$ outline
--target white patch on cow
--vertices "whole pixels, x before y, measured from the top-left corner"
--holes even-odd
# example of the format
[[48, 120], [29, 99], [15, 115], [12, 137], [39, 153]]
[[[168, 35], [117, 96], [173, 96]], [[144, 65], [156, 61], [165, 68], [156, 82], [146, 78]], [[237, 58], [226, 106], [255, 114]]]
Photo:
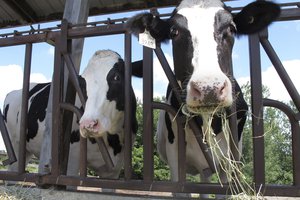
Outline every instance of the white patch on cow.
[[[232, 102], [231, 87], [230, 81], [226, 75], [222, 72], [219, 63], [217, 48], [218, 45], [216, 41], [214, 36], [215, 28], [215, 17], [217, 12], [224, 9], [221, 7], [214, 7], [204, 8], [199, 5], [195, 5], [187, 7], [182, 6], [177, 12], [187, 19], [187, 26], [192, 38], [193, 52], [192, 65], [194, 69], [193, 73], [190, 79], [190, 83], [193, 82], [199, 83], [199, 85], [208, 86], [214, 89], [215, 83], [217, 83], [222, 87], [225, 83], [229, 85], [228, 86], [225, 91], [223, 96], [219, 96], [222, 106], [230, 106]], [[188, 84], [187, 89], [187, 97], [186, 101], [188, 105], [193, 106], [199, 106], [199, 101], [204, 99], [198, 99], [195, 102], [194, 96], [190, 94], [190, 84]]]
[[194, 73], [196, 77], [198, 73], [203, 73], [203, 70], [207, 71], [218, 70], [220, 71], [218, 60], [217, 49], [217, 43], [214, 38], [214, 28], [215, 16], [218, 11], [223, 8], [216, 7], [208, 8], [195, 7], [193, 8], [183, 8], [177, 12], [187, 18], [188, 28], [191, 34], [194, 52], [193, 53], [192, 65], [194, 66]]
[[115, 124], [124, 118], [124, 112], [118, 111], [116, 108], [116, 102], [107, 100], [106, 94], [109, 89], [106, 78], [109, 72], [118, 61], [119, 61], [120, 57], [117, 53], [107, 50], [102, 50], [96, 52], [90, 60], [86, 69], [81, 76], [86, 79], [86, 88], [88, 96], [87, 100], [84, 114], [81, 119], [80, 122], [81, 125], [85, 123], [92, 122], [98, 122], [97, 126], [90, 132], [81, 128], [81, 132], [82, 136], [90, 136], [97, 137], [102, 136], [105, 132], [109, 132], [113, 134], [122, 129], [122, 124]]

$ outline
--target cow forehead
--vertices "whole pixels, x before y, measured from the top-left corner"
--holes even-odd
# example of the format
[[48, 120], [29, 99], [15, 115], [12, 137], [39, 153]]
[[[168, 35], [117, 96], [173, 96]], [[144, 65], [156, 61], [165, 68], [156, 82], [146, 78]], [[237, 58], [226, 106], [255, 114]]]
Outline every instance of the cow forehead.
[[99, 50], [93, 55], [88, 64], [82, 75], [86, 80], [88, 82], [96, 82], [101, 81], [101, 86], [105, 83], [102, 81], [106, 81], [106, 77], [110, 70], [114, 67], [116, 63], [118, 63], [121, 58], [120, 55], [113, 51], [107, 50]]
[[178, 10], [178, 14], [179, 14], [186, 18], [187, 24], [187, 28], [190, 33], [192, 41], [193, 49], [192, 64], [194, 67], [200, 68], [217, 67], [218, 65], [217, 43], [215, 39], [215, 34], [216, 26], [215, 28], [216, 15], [224, 8], [220, 7], [213, 7], [205, 8], [197, 6], [198, 7], [185, 7]]
[[179, 5], [177, 8], [177, 10], [179, 10], [183, 8], [202, 7], [201, 8], [218, 7], [222, 7], [225, 5], [221, 2], [223, 1], [217, 0], [183, 0]]

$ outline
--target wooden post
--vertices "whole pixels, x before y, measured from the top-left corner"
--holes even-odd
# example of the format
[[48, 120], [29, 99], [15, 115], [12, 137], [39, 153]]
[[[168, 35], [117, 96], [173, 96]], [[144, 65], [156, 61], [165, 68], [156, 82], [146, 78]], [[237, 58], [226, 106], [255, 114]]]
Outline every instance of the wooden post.
[[[41, 151], [39, 169], [39, 173], [46, 174], [50, 173], [51, 165], [51, 149], [52, 141], [51, 137], [52, 131], [51, 123], [52, 119], [52, 101], [53, 90], [52, 86], [51, 86], [46, 117], [46, 130], [44, 134], [44, 137]], [[89, 1], [85, 0], [77, 0], [75, 1], [71, 0], [67, 0], [65, 6], [64, 14], [63, 18], [67, 20], [70, 23], [74, 24], [83, 23], [87, 22], [87, 20], [89, 9]], [[79, 71], [80, 67], [83, 46], [84, 42], [84, 38], [80, 39], [72, 40], [71, 56], [76, 70]], [[67, 91], [70, 86], [68, 76], [68, 72], [65, 67], [64, 78], [64, 97], [66, 97]]]

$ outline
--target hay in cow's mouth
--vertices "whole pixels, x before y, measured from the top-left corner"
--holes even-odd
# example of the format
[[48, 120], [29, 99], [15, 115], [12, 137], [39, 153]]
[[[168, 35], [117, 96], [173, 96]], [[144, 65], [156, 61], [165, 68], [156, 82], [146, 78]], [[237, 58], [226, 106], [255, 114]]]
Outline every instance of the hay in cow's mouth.
[[[207, 128], [203, 130], [203, 143], [208, 144], [212, 157], [215, 169], [219, 183], [223, 186], [219, 173], [220, 173], [220, 170], [224, 171], [229, 182], [229, 191], [233, 196], [229, 199], [264, 199], [261, 193], [256, 191], [252, 184], [248, 183], [245, 176], [241, 171], [240, 168], [243, 164], [241, 161], [234, 160], [233, 151], [229, 148], [224, 152], [221, 148], [220, 143], [216, 136], [212, 127], [212, 123], [213, 119], [216, 115], [220, 117], [222, 122], [222, 128], [226, 144], [229, 147], [231, 146], [231, 141], [233, 140], [229, 124], [228, 117], [225, 110], [222, 106], [212, 107], [190, 107], [185, 104], [181, 106], [181, 110], [187, 117], [187, 121], [188, 119], [200, 114], [203, 120], [203, 125]], [[237, 146], [235, 146], [236, 150], [240, 153]]]

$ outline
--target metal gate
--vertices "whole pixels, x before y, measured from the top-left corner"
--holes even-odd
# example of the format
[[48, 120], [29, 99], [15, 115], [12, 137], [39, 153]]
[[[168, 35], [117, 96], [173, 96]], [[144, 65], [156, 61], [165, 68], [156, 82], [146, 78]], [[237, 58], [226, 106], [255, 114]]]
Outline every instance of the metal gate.
[[[130, 117], [125, 117], [125, 133], [125, 162], [124, 167], [125, 177], [121, 180], [106, 180], [87, 177], [86, 169], [86, 141], [81, 139], [82, 146], [80, 158], [83, 162], [80, 171], [80, 176], [72, 177], [65, 175], [62, 169], [62, 159], [58, 152], [63, 142], [59, 140], [63, 136], [61, 122], [63, 110], [70, 110], [80, 116], [80, 111], [70, 104], [62, 102], [61, 92], [63, 87], [62, 69], [66, 63], [76, 90], [84, 101], [76, 76], [76, 72], [72, 67], [72, 62], [68, 48], [69, 40], [78, 38], [119, 34], [124, 34], [126, 79], [126, 88], [129, 92], [131, 83], [130, 79], [131, 47], [132, 36], [125, 32], [124, 19], [76, 25], [73, 26], [64, 21], [61, 27], [50, 28], [33, 31], [20, 32], [16, 35], [12, 34], [1, 35], [0, 47], [19, 45], [26, 45], [22, 107], [27, 107], [28, 91], [32, 52], [32, 44], [45, 42], [51, 40], [55, 47], [55, 56], [53, 84], [52, 149], [52, 170], [50, 174], [46, 175], [25, 172], [25, 148], [26, 142], [25, 137], [27, 120], [24, 112], [21, 125], [21, 142], [19, 156], [19, 172], [0, 171], [0, 179], [5, 180], [33, 182], [39, 184], [68, 185], [75, 186], [98, 187], [118, 189], [126, 189], [152, 191], [195, 193], [216, 193], [227, 194], [229, 185], [224, 185], [204, 183], [196, 183], [186, 182], [185, 165], [185, 151], [184, 132], [182, 126], [183, 117], [177, 119], [180, 132], [179, 137], [179, 182], [154, 181], [153, 154], [153, 109], [163, 109], [176, 115], [177, 111], [169, 105], [153, 101], [153, 54], [155, 53], [162, 65], [172, 87], [177, 91], [179, 87], [160, 46], [153, 50], [146, 47], [143, 48], [144, 68], [144, 74], [148, 74], [143, 79], [143, 114], [144, 167], [143, 180], [135, 180], [131, 178], [132, 167], [131, 136]], [[260, 116], [263, 106], [274, 107], [283, 111], [288, 117], [291, 123], [293, 165], [294, 185], [265, 185], [264, 146], [264, 137], [259, 137], [253, 141], [254, 169], [254, 181], [257, 187], [263, 185], [264, 195], [289, 196], [300, 196], [300, 130], [299, 125], [300, 97], [268, 39], [267, 29], [261, 33], [249, 36], [250, 63], [251, 69], [251, 79], [252, 95], [252, 111], [254, 116]], [[277, 101], [262, 98], [262, 88], [260, 54], [260, 43], [268, 55], [289, 93], [299, 112], [294, 112], [286, 105]], [[300, 12], [299, 3], [281, 4], [282, 12], [279, 21], [300, 20]], [[0, 128], [6, 145], [9, 158], [6, 164], [13, 162], [15, 158], [6, 132], [1, 112], [0, 115]], [[263, 135], [263, 119], [255, 118], [253, 122], [253, 136], [255, 137]], [[190, 126], [195, 127], [195, 134], [201, 135], [201, 131], [191, 122]], [[130, 97], [125, 100], [126, 108], [130, 108]], [[207, 148], [200, 138], [199, 143], [202, 149]], [[213, 166], [210, 156], [206, 155], [208, 162]], [[131, 114], [125, 111], [125, 115], [129, 116]], [[231, 8], [236, 11], [241, 8]], [[232, 126], [234, 135], [234, 127]]]

